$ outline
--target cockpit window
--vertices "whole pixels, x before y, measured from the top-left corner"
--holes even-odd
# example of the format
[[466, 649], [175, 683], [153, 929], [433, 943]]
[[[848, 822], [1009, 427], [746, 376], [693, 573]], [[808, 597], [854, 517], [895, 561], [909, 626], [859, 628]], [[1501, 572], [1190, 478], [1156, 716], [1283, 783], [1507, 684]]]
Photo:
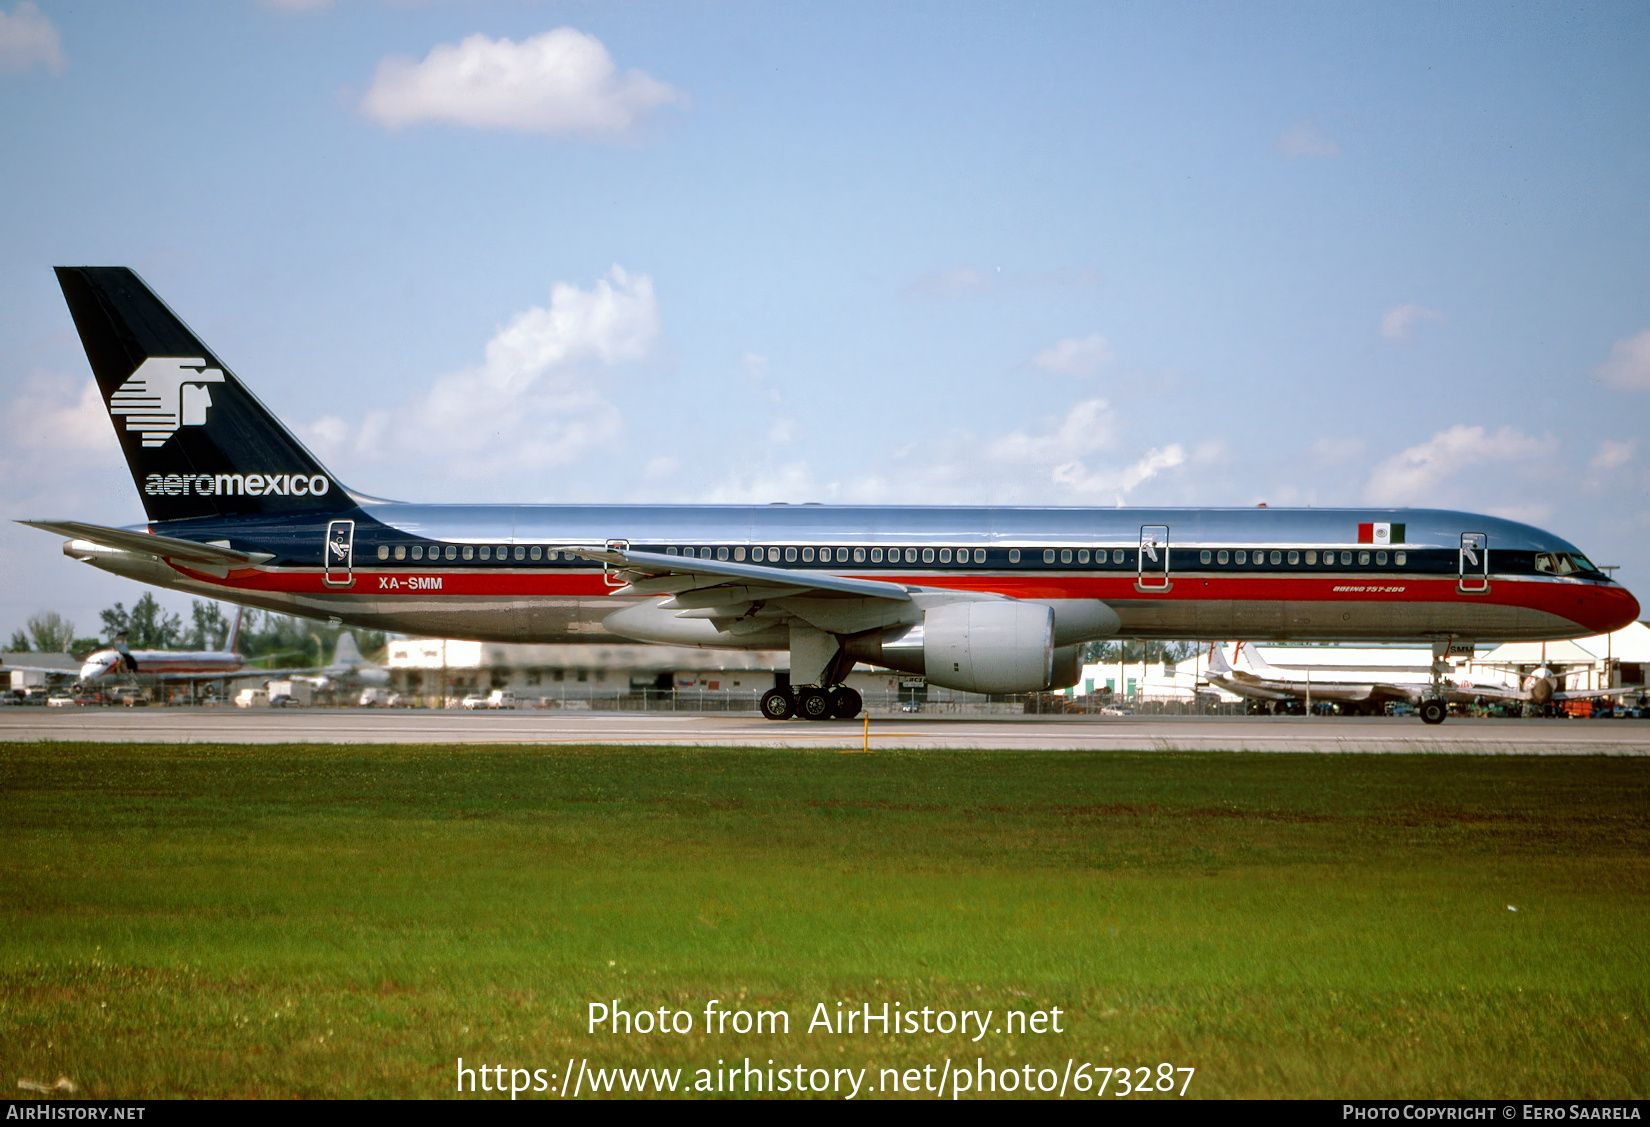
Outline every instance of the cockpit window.
[[1556, 562], [1556, 573], [1559, 575], [1565, 575], [1573, 573], [1576, 569], [1571, 559], [1568, 555], [1561, 553], [1555, 554]]
[[1598, 571], [1597, 567], [1590, 562], [1586, 557], [1578, 553], [1574, 553], [1568, 557], [1573, 563], [1576, 570], [1581, 571]]
[[1538, 553], [1535, 558], [1535, 564], [1537, 572], [1548, 573], [1554, 573], [1556, 570], [1556, 562], [1553, 555], [1546, 553]]

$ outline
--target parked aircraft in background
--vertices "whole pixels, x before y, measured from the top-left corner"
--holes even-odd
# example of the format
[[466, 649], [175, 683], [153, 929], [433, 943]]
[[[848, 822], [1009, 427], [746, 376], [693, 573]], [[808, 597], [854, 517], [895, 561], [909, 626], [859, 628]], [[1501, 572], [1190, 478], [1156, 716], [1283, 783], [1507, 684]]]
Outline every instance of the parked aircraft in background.
[[1424, 719], [1453, 702], [1504, 701], [1545, 705], [1555, 701], [1606, 698], [1640, 692], [1638, 687], [1567, 692], [1558, 688], [1555, 674], [1544, 666], [1525, 678], [1520, 686], [1452, 677], [1443, 662], [1435, 660], [1434, 675], [1443, 682], [1440, 689], [1432, 678], [1400, 681], [1350, 677], [1338, 671], [1282, 670], [1267, 663], [1252, 642], [1239, 643], [1238, 667], [1228, 661], [1223, 646], [1211, 644], [1207, 680], [1227, 692], [1250, 699], [1273, 701], [1329, 701], [1362, 711], [1377, 712], [1389, 701], [1417, 705]]
[[59, 520], [25, 522], [67, 536], [66, 554], [125, 577], [242, 604], [389, 631], [486, 641], [592, 643], [614, 639], [732, 649], [790, 649], [790, 684], [763, 697], [766, 716], [853, 717], [862, 704], [845, 680], [855, 661], [921, 675], [935, 685], [987, 694], [1038, 691], [1077, 683], [1082, 643], [1103, 638], [1374, 640], [1430, 642], [1439, 655], [1462, 643], [1589, 636], [1635, 620], [1640, 604], [1562, 538], [1500, 518], [1440, 510], [1194, 509], [640, 505], [420, 505], [386, 501], [345, 489], [130, 269], [61, 267], [56, 272], [149, 517], [146, 525], [123, 529]]
[[333, 663], [321, 669], [289, 672], [289, 679], [308, 682], [316, 688], [323, 690], [339, 686], [352, 687], [384, 687], [390, 682], [389, 671], [363, 657], [353, 634], [345, 630], [338, 635]]

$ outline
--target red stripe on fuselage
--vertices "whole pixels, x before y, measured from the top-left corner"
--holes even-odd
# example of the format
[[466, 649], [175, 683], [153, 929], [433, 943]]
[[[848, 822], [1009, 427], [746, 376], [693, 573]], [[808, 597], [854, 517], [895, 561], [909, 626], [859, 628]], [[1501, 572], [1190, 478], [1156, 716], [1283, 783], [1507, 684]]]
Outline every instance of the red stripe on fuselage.
[[[858, 578], [998, 594], [1020, 599], [1181, 600], [1476, 603], [1523, 608], [1549, 613], [1603, 634], [1633, 622], [1640, 612], [1637, 600], [1623, 588], [1584, 581], [1494, 578], [1484, 594], [1461, 593], [1456, 578], [1385, 573], [1201, 575], [1195, 573], [1174, 575], [1170, 591], [1138, 590], [1134, 573], [1006, 573], [988, 574], [928, 573], [862, 574]], [[198, 581], [238, 590], [377, 598], [404, 596], [410, 598], [573, 598], [613, 596], [617, 589], [607, 585], [600, 571], [546, 570], [354, 571], [354, 585], [346, 588], [325, 585], [321, 571], [247, 569], [222, 579], [186, 570]], [[441, 580], [440, 588], [413, 585], [411, 581]], [[797, 570], [797, 580], [805, 584], [810, 572]]]

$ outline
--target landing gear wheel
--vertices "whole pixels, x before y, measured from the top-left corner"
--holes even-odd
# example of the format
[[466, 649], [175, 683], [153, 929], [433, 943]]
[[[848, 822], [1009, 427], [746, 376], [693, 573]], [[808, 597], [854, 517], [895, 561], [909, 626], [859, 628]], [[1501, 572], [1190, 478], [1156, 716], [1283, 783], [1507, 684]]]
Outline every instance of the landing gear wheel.
[[1424, 723], [1431, 725], [1435, 725], [1443, 723], [1447, 715], [1447, 707], [1444, 701], [1433, 699], [1422, 702], [1419, 709], [1420, 716]]
[[796, 702], [789, 692], [776, 688], [765, 693], [761, 699], [760, 708], [765, 718], [777, 721], [787, 720], [796, 714]]
[[855, 690], [846, 686], [839, 686], [830, 691], [829, 697], [832, 716], [839, 719], [852, 719], [859, 714], [863, 706], [862, 696]]
[[816, 687], [808, 687], [797, 691], [797, 713], [804, 719], [818, 721], [829, 719], [831, 714], [831, 705], [830, 698], [826, 692]]

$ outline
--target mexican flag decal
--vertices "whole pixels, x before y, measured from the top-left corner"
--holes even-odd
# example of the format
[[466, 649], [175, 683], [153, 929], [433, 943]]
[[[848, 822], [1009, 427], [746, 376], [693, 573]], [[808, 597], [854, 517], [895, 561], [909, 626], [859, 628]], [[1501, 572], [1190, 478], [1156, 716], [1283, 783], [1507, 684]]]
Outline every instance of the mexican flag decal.
[[1405, 525], [1401, 523], [1359, 523], [1358, 528], [1358, 542], [1365, 544], [1387, 545], [1404, 543]]

